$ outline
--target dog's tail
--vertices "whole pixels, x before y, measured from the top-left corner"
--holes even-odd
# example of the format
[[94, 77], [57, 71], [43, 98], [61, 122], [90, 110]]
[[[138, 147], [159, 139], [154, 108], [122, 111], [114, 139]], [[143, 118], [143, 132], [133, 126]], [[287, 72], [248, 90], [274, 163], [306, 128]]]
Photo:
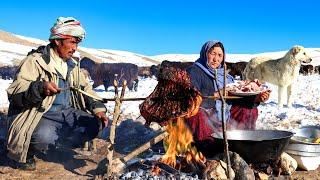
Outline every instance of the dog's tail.
[[244, 70], [244, 78], [245, 80], [249, 80], [260, 79], [261, 78], [260, 71], [260, 64], [267, 60], [267, 58], [263, 57], [254, 57], [256, 58], [252, 58], [246, 66], [246, 68]]

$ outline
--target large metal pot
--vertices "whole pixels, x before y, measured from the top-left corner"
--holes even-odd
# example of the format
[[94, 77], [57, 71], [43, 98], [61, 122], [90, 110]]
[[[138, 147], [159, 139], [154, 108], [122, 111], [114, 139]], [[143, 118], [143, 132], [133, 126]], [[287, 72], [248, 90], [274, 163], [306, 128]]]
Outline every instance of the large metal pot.
[[[276, 162], [285, 148], [288, 144], [290, 139], [293, 135], [293, 133], [288, 131], [270, 130], [233, 130], [227, 131], [227, 135], [229, 146], [229, 150], [238, 153], [243, 159], [249, 163], [272, 163]], [[217, 144], [217, 148], [223, 153], [223, 139], [221, 131], [220, 133], [214, 133], [213, 136]]]

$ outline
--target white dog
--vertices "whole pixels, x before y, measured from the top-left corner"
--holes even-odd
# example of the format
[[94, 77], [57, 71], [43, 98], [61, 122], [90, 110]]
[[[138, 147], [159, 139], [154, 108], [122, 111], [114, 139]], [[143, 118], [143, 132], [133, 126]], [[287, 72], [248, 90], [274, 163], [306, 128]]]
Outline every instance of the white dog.
[[283, 99], [284, 91], [287, 90], [287, 106], [291, 108], [292, 102], [291, 94], [292, 92], [292, 83], [296, 80], [299, 73], [299, 70], [302, 62], [305, 63], [311, 63], [311, 58], [307, 54], [305, 50], [302, 46], [295, 46], [289, 50], [284, 57], [274, 60], [270, 58], [264, 57], [256, 57], [250, 60], [246, 67], [244, 71], [245, 78], [251, 80], [258, 79], [262, 82], [268, 82], [278, 86], [278, 107], [283, 107], [284, 102]]

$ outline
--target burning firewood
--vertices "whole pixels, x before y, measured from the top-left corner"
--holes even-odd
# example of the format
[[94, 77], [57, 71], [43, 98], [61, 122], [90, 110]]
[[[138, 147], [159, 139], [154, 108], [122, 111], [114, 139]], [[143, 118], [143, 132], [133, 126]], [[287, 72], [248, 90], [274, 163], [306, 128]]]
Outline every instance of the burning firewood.
[[[230, 158], [232, 169], [232, 170], [234, 173], [234, 175], [235, 179], [243, 178], [244, 179], [255, 179], [254, 172], [252, 168], [240, 157], [240, 155], [235, 152], [233, 152], [229, 151]], [[212, 159], [217, 159], [226, 162], [227, 158], [224, 152], [220, 154], [218, 154]], [[230, 177], [229, 177], [230, 179], [232, 178]]]
[[197, 149], [192, 145], [193, 139], [192, 133], [191, 132], [188, 127], [184, 124], [184, 120], [181, 118], [177, 118], [177, 122], [176, 123], [172, 123], [171, 119], [166, 127], [166, 131], [168, 132], [168, 136], [165, 137], [164, 141], [166, 152], [164, 156], [163, 156], [161, 160], [162, 162], [167, 164], [180, 170], [181, 164], [176, 165], [176, 158], [177, 156], [181, 156], [185, 157], [186, 161], [188, 164], [192, 164], [195, 166], [204, 166], [204, 163], [206, 160], [202, 153], [197, 151]]
[[[228, 179], [227, 172], [227, 167], [226, 163], [220, 160], [210, 160], [206, 162], [206, 166], [203, 172], [202, 178], [205, 179]], [[229, 179], [234, 179], [234, 177], [230, 177]], [[234, 172], [231, 173], [234, 174]]]
[[162, 170], [158, 167], [160, 166], [152, 166], [151, 173], [152, 171], [152, 175], [159, 175], [161, 171]]

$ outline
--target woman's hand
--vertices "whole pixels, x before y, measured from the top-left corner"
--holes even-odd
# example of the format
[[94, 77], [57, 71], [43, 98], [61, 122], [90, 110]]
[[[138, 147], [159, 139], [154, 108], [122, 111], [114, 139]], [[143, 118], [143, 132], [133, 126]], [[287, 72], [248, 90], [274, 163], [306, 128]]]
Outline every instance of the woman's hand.
[[257, 103], [264, 102], [268, 100], [271, 92], [271, 90], [267, 90], [262, 92], [256, 96], [255, 101]]

